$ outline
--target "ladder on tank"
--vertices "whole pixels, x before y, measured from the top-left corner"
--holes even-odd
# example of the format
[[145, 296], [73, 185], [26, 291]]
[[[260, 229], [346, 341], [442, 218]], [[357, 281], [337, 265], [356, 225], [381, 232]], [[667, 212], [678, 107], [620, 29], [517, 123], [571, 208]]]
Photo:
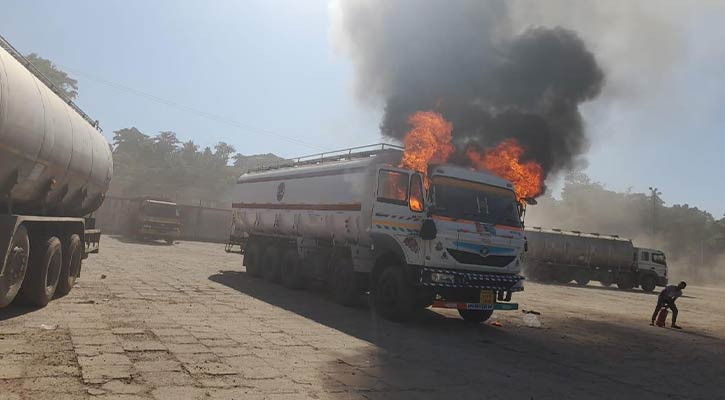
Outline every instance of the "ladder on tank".
[[273, 165], [256, 168], [248, 170], [247, 172], [259, 172], [305, 165], [312, 165], [330, 162], [372, 157], [379, 154], [389, 152], [402, 152], [404, 147], [397, 145], [385, 143], [371, 144], [373, 145], [360, 146], [319, 153], [289, 159]]

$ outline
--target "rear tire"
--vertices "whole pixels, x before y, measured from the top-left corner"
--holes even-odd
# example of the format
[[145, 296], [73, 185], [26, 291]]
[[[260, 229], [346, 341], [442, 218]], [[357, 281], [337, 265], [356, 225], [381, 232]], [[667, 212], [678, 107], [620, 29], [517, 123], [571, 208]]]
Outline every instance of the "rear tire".
[[280, 271], [281, 261], [280, 249], [275, 244], [269, 244], [264, 253], [264, 257], [261, 263], [262, 267], [262, 274], [265, 280], [272, 283], [278, 283], [281, 279], [281, 275]]
[[493, 310], [463, 310], [459, 309], [458, 311], [463, 320], [470, 323], [480, 323], [485, 321], [489, 319], [493, 314]]
[[656, 280], [654, 276], [650, 275], [646, 275], [641, 278], [641, 287], [643, 291], [650, 292], [654, 291], [656, 287]]
[[56, 297], [61, 297], [67, 295], [71, 290], [80, 274], [82, 261], [82, 243], [79, 235], [74, 234], [69, 237], [64, 245], [62, 253], [63, 257], [62, 267], [56, 291]]
[[248, 243], [245, 248], [243, 263], [246, 267], [246, 272], [251, 276], [257, 278], [261, 276], [261, 247], [259, 242], [253, 241], [255, 242]]
[[10, 241], [7, 254], [4, 255], [4, 269], [0, 278], [0, 308], [5, 307], [11, 303], [20, 290], [26, 275], [28, 265], [30, 249], [30, 244], [28, 234], [26, 228], [21, 225], [15, 231]]
[[301, 289], [304, 287], [305, 279], [304, 272], [302, 268], [302, 263], [298, 256], [296, 249], [292, 248], [286, 251], [282, 261], [281, 270], [282, 282], [285, 287], [292, 289]]
[[353, 268], [352, 261], [348, 258], [340, 258], [332, 271], [331, 288], [331, 292], [336, 302], [344, 306], [353, 306], [358, 302], [360, 293], [360, 285], [358, 281], [357, 276]]
[[46, 306], [53, 297], [56, 291], [62, 267], [62, 246], [61, 241], [54, 236], [49, 238], [44, 242], [33, 249], [30, 254], [29, 263], [30, 267], [28, 273], [19, 293], [24, 303], [35, 306], [42, 307]]
[[579, 271], [576, 275], [574, 279], [577, 283], [578, 284], [582, 286], [586, 286], [590, 281], [590, 275], [589, 271]]
[[617, 285], [619, 289], [628, 290], [633, 288], [634, 287], [634, 283], [631, 277], [627, 276], [620, 276], [617, 281]]
[[374, 290], [372, 294], [373, 304], [375, 311], [384, 318], [395, 321], [401, 321], [409, 318], [414, 309], [415, 298], [414, 294], [413, 287], [406, 282], [404, 272], [400, 266], [389, 266], [383, 272], [375, 284]]

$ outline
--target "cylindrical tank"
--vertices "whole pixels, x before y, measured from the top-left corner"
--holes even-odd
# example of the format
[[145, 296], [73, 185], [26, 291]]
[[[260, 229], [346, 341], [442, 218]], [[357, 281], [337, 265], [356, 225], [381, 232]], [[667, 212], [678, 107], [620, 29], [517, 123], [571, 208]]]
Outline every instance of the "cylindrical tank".
[[239, 178], [233, 205], [235, 229], [248, 234], [273, 234], [291, 237], [305, 236], [328, 241], [362, 243], [370, 243], [369, 228], [364, 221], [369, 221], [376, 184], [376, 166], [381, 163], [395, 165], [399, 162], [400, 152], [391, 152], [373, 157], [281, 168], [244, 174]]
[[597, 268], [607, 270], [617, 270], [628, 269], [632, 266], [635, 249], [630, 240], [613, 236], [537, 228], [527, 228], [525, 232], [528, 248], [525, 257], [525, 264], [551, 265], [562, 267], [582, 267]]
[[113, 163], [109, 144], [97, 129], [59, 96], [50, 89], [5, 49], [0, 48], [0, 206], [4, 212], [10, 207], [15, 214], [62, 216], [83, 216], [97, 209], [102, 202], [111, 180]]

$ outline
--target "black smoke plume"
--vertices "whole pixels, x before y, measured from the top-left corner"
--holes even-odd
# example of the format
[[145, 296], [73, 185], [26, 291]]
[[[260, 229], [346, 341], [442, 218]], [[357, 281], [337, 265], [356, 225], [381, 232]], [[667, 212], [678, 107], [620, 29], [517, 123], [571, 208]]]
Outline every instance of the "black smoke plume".
[[604, 75], [595, 58], [575, 32], [559, 27], [530, 27], [521, 33], [511, 32], [506, 1], [460, 0], [447, 1], [389, 0], [352, 1], [338, 3], [338, 33], [353, 60], [356, 70], [358, 94], [368, 100], [383, 99], [386, 105], [380, 131], [387, 136], [400, 139], [409, 131], [408, 117], [418, 110], [436, 110], [454, 125], [454, 142], [460, 150], [467, 146], [491, 147], [508, 138], [516, 138], [525, 148], [527, 157], [540, 163], [547, 175], [571, 168], [580, 162], [589, 144], [578, 108], [580, 104], [597, 96], [604, 82]]

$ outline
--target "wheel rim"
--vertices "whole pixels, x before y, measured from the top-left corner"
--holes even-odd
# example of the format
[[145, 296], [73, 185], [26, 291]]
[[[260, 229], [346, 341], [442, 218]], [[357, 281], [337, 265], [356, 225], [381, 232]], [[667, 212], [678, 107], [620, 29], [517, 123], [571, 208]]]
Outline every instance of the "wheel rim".
[[17, 244], [11, 251], [9, 255], [8, 262], [6, 266], [7, 270], [5, 275], [9, 278], [9, 288], [12, 290], [21, 283], [25, 275], [27, 269], [28, 255], [27, 249]]
[[58, 281], [62, 264], [61, 255], [58, 251], [55, 251], [49, 259], [47, 275], [46, 276], [46, 291], [52, 291], [56, 285], [57, 286]]

